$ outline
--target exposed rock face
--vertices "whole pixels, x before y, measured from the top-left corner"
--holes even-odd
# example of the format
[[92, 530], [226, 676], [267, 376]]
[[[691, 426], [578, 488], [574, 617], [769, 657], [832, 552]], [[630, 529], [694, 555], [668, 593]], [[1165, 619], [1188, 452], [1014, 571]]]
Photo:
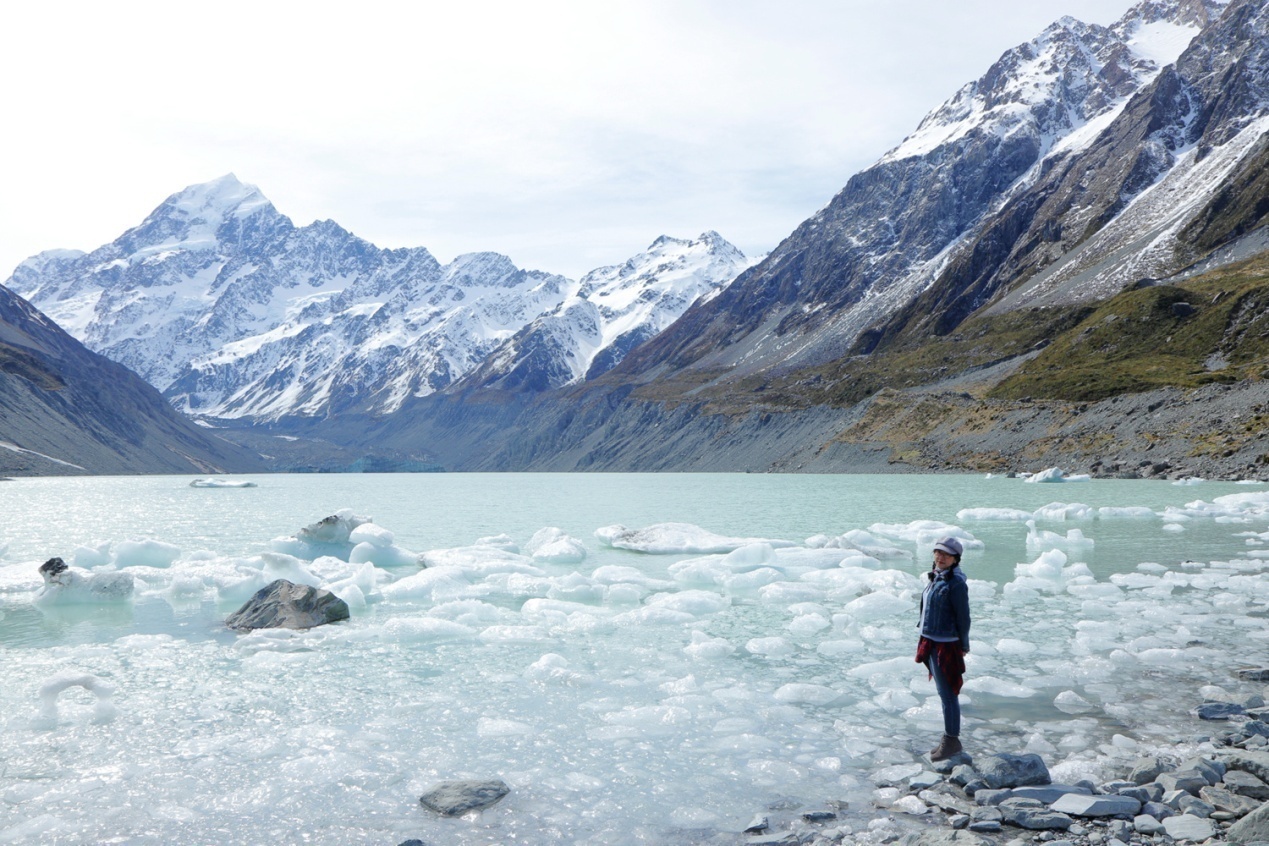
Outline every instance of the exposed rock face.
[[510, 787], [500, 779], [483, 781], [471, 780], [443, 782], [433, 786], [420, 797], [421, 804], [437, 813], [447, 816], [458, 816], [474, 810], [482, 810], [496, 804], [510, 792]]
[[348, 606], [343, 600], [326, 590], [305, 585], [297, 585], [284, 579], [278, 579], [260, 590], [238, 610], [226, 618], [226, 626], [237, 631], [246, 631], [263, 628], [305, 629], [349, 619], [350, 615]]
[[1035, 754], [1016, 755], [1002, 753], [984, 758], [976, 766], [977, 772], [990, 789], [1008, 788], [1029, 785], [1045, 785], [1052, 781], [1042, 758]]
[[0, 473], [26, 475], [245, 472], [262, 469], [265, 463], [256, 454], [221, 439], [190, 423], [172, 410], [155, 389], [122, 366], [90, 351], [8, 288], [0, 287], [0, 434], [0, 440], [12, 446], [0, 449]]

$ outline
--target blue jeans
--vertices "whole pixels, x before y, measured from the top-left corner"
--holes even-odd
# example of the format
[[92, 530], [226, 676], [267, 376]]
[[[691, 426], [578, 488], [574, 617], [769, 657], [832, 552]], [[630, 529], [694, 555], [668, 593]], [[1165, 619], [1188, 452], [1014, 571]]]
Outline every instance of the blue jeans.
[[931, 654], [926, 663], [932, 675], [941, 701], [945, 734], [952, 737], [959, 737], [961, 716], [958, 695], [953, 692], [950, 685], [938, 664], [937, 654]]

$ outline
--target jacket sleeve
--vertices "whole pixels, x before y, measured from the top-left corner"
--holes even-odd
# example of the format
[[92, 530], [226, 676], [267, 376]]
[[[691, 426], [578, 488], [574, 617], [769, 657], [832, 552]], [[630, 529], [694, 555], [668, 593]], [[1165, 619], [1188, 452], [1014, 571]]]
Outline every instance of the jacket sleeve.
[[950, 592], [950, 596], [955, 626], [962, 650], [966, 653], [970, 652], [969, 636], [971, 620], [968, 598], [968, 591], [966, 583], [958, 579], [953, 581]]

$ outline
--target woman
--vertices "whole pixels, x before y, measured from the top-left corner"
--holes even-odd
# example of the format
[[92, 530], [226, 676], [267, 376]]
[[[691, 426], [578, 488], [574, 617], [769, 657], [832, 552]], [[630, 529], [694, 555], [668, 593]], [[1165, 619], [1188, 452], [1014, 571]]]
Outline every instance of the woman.
[[921, 632], [915, 661], [925, 664], [935, 683], [942, 705], [944, 733], [940, 742], [930, 753], [930, 760], [935, 762], [945, 760], [963, 751], [960, 739], [960, 711], [958, 695], [962, 685], [965, 668], [964, 657], [969, 651], [970, 612], [966, 577], [959, 566], [963, 549], [962, 544], [955, 538], [947, 536], [934, 545], [932, 569], [927, 573], [928, 582], [922, 594], [919, 627]]

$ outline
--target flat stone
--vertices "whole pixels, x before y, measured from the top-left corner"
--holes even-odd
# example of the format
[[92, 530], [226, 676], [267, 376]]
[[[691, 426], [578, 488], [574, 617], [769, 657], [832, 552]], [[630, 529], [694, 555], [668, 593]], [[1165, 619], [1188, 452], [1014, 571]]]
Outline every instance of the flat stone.
[[1147, 802], [1142, 807], [1142, 812], [1160, 820], [1175, 815], [1175, 809], [1161, 802]]
[[1004, 753], [985, 757], [976, 767], [980, 777], [991, 788], [1010, 788], [1028, 785], [1046, 785], [1051, 783], [1050, 775], [1044, 762], [1039, 755], [1033, 754], [1018, 755]]
[[1263, 781], [1269, 782], [1269, 752], [1253, 751], [1240, 751], [1225, 755], [1223, 759], [1227, 766], [1227, 771], [1232, 770], [1244, 771], [1252, 774]]
[[278, 579], [261, 589], [239, 609], [225, 620], [226, 626], [239, 632], [265, 628], [283, 628], [300, 630], [350, 619], [349, 606], [336, 595], [327, 590], [306, 585], [297, 585], [285, 579]]
[[953, 768], [949, 777], [950, 781], [963, 787], [977, 778], [977, 772], [970, 766], [961, 764]]
[[1116, 816], [1122, 814], [1137, 815], [1140, 811], [1143, 803], [1131, 797], [1115, 795], [1092, 796], [1069, 792], [1050, 804], [1052, 810], [1074, 816], [1095, 817]]
[[1239, 817], [1243, 816], [1258, 808], [1263, 802], [1244, 795], [1239, 795], [1224, 787], [1214, 786], [1204, 787], [1200, 792], [1200, 799], [1210, 805], [1216, 810], [1231, 812]]
[[943, 777], [937, 773], [928, 771], [924, 771], [911, 777], [908, 783], [909, 787], [914, 790], [922, 790], [927, 789], [943, 781]]
[[1241, 819], [1228, 829], [1225, 836], [1229, 842], [1238, 843], [1249, 843], [1269, 841], [1269, 801]]
[[1139, 833], [1149, 835], [1161, 834], [1165, 832], [1165, 828], [1161, 822], [1153, 816], [1148, 814], [1141, 814], [1134, 817], [1133, 826], [1134, 830]]
[[1138, 785], [1154, 781], [1161, 774], [1171, 770], [1175, 767], [1165, 759], [1157, 756], [1143, 757], [1136, 760], [1128, 777], [1129, 780]]
[[[900, 846], [992, 846], [992, 841], [967, 830], [948, 830], [934, 829], [909, 833], [899, 841]], [[747, 846], [755, 841], [748, 841]]]
[[474, 810], [482, 810], [496, 804], [510, 792], [510, 787], [500, 779], [493, 780], [464, 780], [439, 783], [428, 789], [420, 798], [420, 802], [426, 807], [445, 816], [458, 816]]
[[1204, 818], [1210, 817], [1212, 813], [1216, 811], [1216, 807], [1205, 801], [1197, 797], [1187, 795], [1180, 798], [1178, 802], [1178, 809], [1184, 814], [1188, 814]]
[[967, 827], [970, 831], [982, 833], [993, 833], [1000, 832], [1003, 828], [1001, 821], [989, 820], [975, 821], [969, 822]]
[[[1152, 793], [1144, 786], [1135, 786], [1128, 788], [1124, 788], [1116, 792], [1118, 795], [1131, 797], [1143, 804], [1153, 799]], [[1159, 796], [1163, 795], [1161, 786], [1158, 791]]]
[[1013, 798], [1004, 801], [1000, 806], [1005, 821], [1030, 830], [1068, 830], [1074, 822], [1069, 816], [1045, 807], [1035, 800]]
[[1227, 765], [1222, 761], [1199, 758], [1191, 758], [1182, 762], [1177, 768], [1177, 772], [1199, 772], [1211, 786], [1219, 782], [1227, 770]]
[[1191, 714], [1202, 720], [1216, 721], [1229, 719], [1234, 716], [1240, 716], [1246, 714], [1246, 709], [1242, 706], [1234, 703], [1214, 702], [1206, 702], [1191, 711]]
[[1269, 737], [1269, 724], [1259, 719], [1245, 721], [1241, 727], [1242, 734], [1246, 737], [1250, 738], [1255, 736], [1264, 737]]
[[933, 770], [942, 774], [949, 774], [954, 771], [957, 767], [964, 766], [971, 766], [973, 763], [973, 759], [969, 754], [962, 751], [953, 755], [946, 759], [936, 762], [927, 760]]
[[968, 815], [960, 814], [949, 816], [948, 820], [949, 824], [955, 829], [963, 829], [967, 828], [972, 819]]
[[1031, 798], [1046, 804], [1051, 804], [1067, 794], [1089, 795], [1090, 791], [1081, 786], [1058, 784], [1050, 784], [1048, 785], [1034, 785], [1022, 786], [1012, 789], [1013, 796], [1021, 798]]
[[765, 832], [769, 829], [769, 820], [767, 816], [759, 814], [754, 817], [743, 831], [746, 834], [759, 834]]
[[1186, 840], [1201, 842], [1206, 840], [1215, 834], [1215, 827], [1210, 820], [1186, 814], [1170, 817], [1162, 821], [1166, 834], [1175, 840]]
[[974, 800], [977, 805], [997, 805], [1013, 796], [1013, 791], [1010, 789], [984, 789], [977, 791], [974, 795]]
[[946, 788], [941, 789], [938, 787], [921, 791], [917, 796], [923, 801], [945, 811], [964, 814], [972, 813], [976, 808], [971, 802]]
[[1238, 795], [1261, 801], [1269, 801], [1269, 785], [1253, 774], [1240, 770], [1231, 770], [1226, 772], [1223, 782], [1225, 788]]
[[1246, 669], [1241, 669], [1237, 671], [1238, 677], [1245, 680], [1258, 681], [1269, 681], [1269, 668], [1250, 668]]
[[1196, 771], [1189, 771], [1178, 771], [1174, 773], [1166, 773], [1160, 776], [1157, 781], [1164, 789], [1168, 793], [1179, 790], [1196, 796], [1201, 788], [1209, 785], [1209, 781]]

